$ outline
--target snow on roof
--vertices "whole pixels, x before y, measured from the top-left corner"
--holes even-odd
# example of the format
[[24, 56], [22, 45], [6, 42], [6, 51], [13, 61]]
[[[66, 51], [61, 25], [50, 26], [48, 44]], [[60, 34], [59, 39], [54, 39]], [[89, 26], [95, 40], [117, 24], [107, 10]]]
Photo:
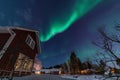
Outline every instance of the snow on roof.
[[16, 26], [8, 26], [2, 27], [1, 25], [0, 29], [0, 33], [9, 33], [9, 30], [12, 29], [16, 29], [29, 31], [35, 32], [39, 32], [38, 31], [29, 29]]
[[28, 31], [37, 32], [39, 31], [34, 30], [21, 27], [11, 27], [14, 29], [24, 30]]
[[0, 27], [0, 33], [9, 33], [9, 28], [7, 27]]

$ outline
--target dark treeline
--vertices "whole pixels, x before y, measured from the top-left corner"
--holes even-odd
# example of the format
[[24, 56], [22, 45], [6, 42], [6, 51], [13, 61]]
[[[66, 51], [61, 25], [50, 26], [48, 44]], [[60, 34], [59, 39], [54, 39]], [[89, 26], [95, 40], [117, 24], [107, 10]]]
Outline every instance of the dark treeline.
[[81, 71], [84, 70], [95, 70], [100, 72], [100, 73], [104, 71], [104, 67], [106, 67], [103, 65], [106, 65], [102, 63], [105, 63], [101, 60], [99, 63], [99, 65], [95, 64], [94, 64], [88, 59], [84, 62], [81, 61], [80, 58], [77, 57], [75, 53], [76, 52], [71, 52], [71, 54], [67, 62], [64, 63], [59, 65], [51, 66], [47, 68], [43, 68], [46, 69], [50, 69], [55, 68], [63, 70], [62, 71], [62, 73], [67, 74], [81, 74]]

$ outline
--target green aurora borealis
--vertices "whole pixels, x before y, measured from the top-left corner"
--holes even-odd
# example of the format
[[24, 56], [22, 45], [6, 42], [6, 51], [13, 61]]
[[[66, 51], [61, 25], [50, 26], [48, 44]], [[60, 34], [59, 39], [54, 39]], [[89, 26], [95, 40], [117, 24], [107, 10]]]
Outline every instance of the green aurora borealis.
[[68, 11], [61, 12], [63, 13], [61, 14], [60, 14], [56, 16], [55, 17], [57, 18], [51, 17], [51, 19], [49, 27], [48, 25], [49, 29], [46, 34], [41, 33], [40, 36], [40, 40], [43, 42], [50, 40], [49, 39], [57, 34], [62, 32], [68, 29], [72, 23], [74, 23], [77, 19], [82, 17], [83, 16], [93, 8], [99, 3], [102, 1], [100, 0], [76, 0], [75, 4], [70, 6], [74, 7], [72, 9], [68, 9]]
[[[86, 59], [94, 60], [94, 55], [99, 52], [101, 53], [102, 52], [106, 54], [106, 52], [104, 52], [96, 46], [91, 43], [92, 41], [96, 41], [99, 37], [99, 32], [98, 34], [97, 30], [99, 27], [104, 26], [106, 27], [106, 33], [111, 33], [108, 35], [117, 34], [119, 38], [119, 34], [115, 32], [120, 32], [115, 30], [115, 25], [116, 25], [120, 24], [120, 0], [0, 0], [0, 26], [3, 27], [9, 27], [7, 26], [14, 27], [20, 27], [29, 29], [36, 30], [41, 34], [39, 34], [40, 40], [40, 48], [41, 52], [35, 57], [41, 60], [43, 67], [47, 67], [56, 65], [57, 64], [62, 64], [67, 61], [71, 53], [71, 52], [75, 52], [82, 62], [86, 61]], [[120, 47], [115, 47], [116, 55], [118, 54], [119, 56], [120, 48]]]

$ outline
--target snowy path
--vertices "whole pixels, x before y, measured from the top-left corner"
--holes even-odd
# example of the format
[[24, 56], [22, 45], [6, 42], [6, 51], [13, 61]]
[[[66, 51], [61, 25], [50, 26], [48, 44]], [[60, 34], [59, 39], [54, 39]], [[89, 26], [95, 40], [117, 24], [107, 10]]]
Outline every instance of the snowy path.
[[[56, 75], [50, 75], [46, 74], [44, 75], [35, 75], [20, 77], [14, 77], [14, 79], [13, 80], [114, 80], [118, 79], [115, 77], [107, 78], [105, 79], [105, 77], [103, 78], [102, 76], [98, 75], [77, 75], [76, 79], [73, 75], [60, 75], [62, 76]], [[4, 80], [9, 80], [7, 79], [1, 79]]]
[[[98, 75], [80, 75], [76, 78], [72, 77], [74, 76], [68, 75], [66, 75], [61, 77], [70, 79], [81, 80], [104, 80], [100, 78], [102, 78], [102, 77]], [[96, 77], [98, 78], [95, 78]]]
[[111, 77], [107, 78], [106, 76], [106, 78], [100, 75], [78, 75], [78, 77], [76, 78], [72, 77], [74, 76], [69, 75], [65, 75], [61, 77], [70, 79], [81, 80], [117, 80], [117, 77]]
[[33, 75], [31, 76], [19, 77], [14, 78], [13, 80], [75, 80], [73, 79], [69, 79], [63, 78], [59, 76], [55, 75]]

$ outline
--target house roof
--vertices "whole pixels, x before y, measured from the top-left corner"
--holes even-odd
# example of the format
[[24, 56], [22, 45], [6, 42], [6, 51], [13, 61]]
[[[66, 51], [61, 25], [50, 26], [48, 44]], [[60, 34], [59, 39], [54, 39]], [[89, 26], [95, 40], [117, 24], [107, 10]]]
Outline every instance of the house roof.
[[8, 26], [2, 27], [1, 25], [0, 29], [0, 33], [9, 33], [9, 30], [12, 29], [16, 29], [29, 31], [34, 32], [38, 32], [38, 31], [30, 29], [24, 28], [18, 26], [12, 27], [14, 26]]
[[0, 33], [9, 33], [9, 28], [7, 27], [0, 27]]
[[[39, 32], [37, 30], [33, 30], [29, 29], [16, 26], [15, 27], [13, 26], [6, 26], [2, 27], [1, 25], [0, 29], [0, 33], [10, 33], [12, 36], [13, 32], [14, 34], [13, 29], [23, 30], [26, 31], [35, 32], [37, 36], [36, 35], [37, 42], [37, 46], [40, 48], [40, 41], [38, 41], [39, 39]], [[41, 51], [41, 50], [42, 49], [38, 49], [38, 53], [42, 52]]]

